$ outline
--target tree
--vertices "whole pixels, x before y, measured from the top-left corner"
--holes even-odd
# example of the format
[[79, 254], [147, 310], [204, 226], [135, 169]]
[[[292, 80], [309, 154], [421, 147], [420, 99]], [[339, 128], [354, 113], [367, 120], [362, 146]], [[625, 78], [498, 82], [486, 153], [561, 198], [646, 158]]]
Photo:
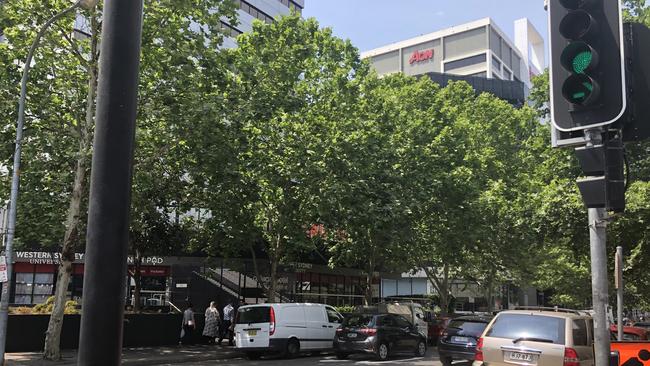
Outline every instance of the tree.
[[[333, 37], [330, 29], [320, 29], [314, 19], [304, 20], [294, 13], [271, 24], [255, 22], [252, 32], [237, 37], [238, 48], [228, 51], [228, 59], [231, 64], [226, 91], [206, 95], [205, 103], [211, 105], [224, 103], [228, 108], [217, 118], [196, 123], [187, 133], [191, 146], [193, 166], [190, 176], [193, 183], [193, 196], [201, 200], [195, 205], [211, 212], [204, 225], [212, 240], [207, 250], [231, 253], [242, 251], [254, 254], [260, 248], [269, 261], [268, 282], [259, 272], [256, 279], [265, 285], [268, 301], [275, 301], [278, 293], [277, 280], [280, 264], [314, 247], [307, 235], [308, 228], [317, 221], [318, 194], [321, 184], [322, 155], [331, 141], [323, 140], [325, 130], [348, 108], [348, 98], [355, 91], [357, 80], [367, 67], [360, 62], [358, 52], [350, 43]], [[217, 149], [215, 154], [202, 154], [207, 149]]]
[[[88, 25], [84, 30], [87, 36], [77, 37], [79, 33], [72, 35], [74, 16], [62, 19], [46, 37], [36, 56], [29, 91], [25, 139], [26, 145], [22, 178], [23, 188], [19, 206], [18, 244], [42, 247], [48, 244], [59, 247], [53, 237], [63, 237], [62, 260], [58, 273], [55, 304], [46, 339], [45, 358], [60, 359], [59, 337], [65, 301], [75, 249], [81, 245], [87, 190], [86, 184], [91, 152], [92, 132], [94, 123], [95, 93], [101, 12], [101, 7], [91, 14], [85, 14]], [[141, 105], [161, 107], [171, 105], [176, 92], [192, 85], [195, 92], [200, 87], [190, 78], [211, 66], [218, 65], [218, 49], [223, 37], [221, 16], [229, 17], [234, 22], [234, 2], [220, 0], [204, 1], [199, 5], [169, 1], [148, 1], [145, 6], [146, 17], [144, 22], [140, 88]], [[6, 5], [0, 19], [7, 43], [2, 44], [2, 95], [14, 95], [20, 64], [37, 27], [55, 10], [70, 6], [64, 0], [52, 0], [47, 2], [15, 2]], [[138, 120], [147, 122], [158, 121], [164, 116], [167, 121], [177, 118], [168, 109], [140, 108]], [[191, 101], [193, 108], [198, 101], [180, 98], [175, 102], [184, 106]], [[9, 124], [2, 137], [9, 139], [13, 135]], [[10, 110], [11, 99], [3, 99], [3, 109]], [[65, 223], [60, 219], [64, 214], [68, 217]]]

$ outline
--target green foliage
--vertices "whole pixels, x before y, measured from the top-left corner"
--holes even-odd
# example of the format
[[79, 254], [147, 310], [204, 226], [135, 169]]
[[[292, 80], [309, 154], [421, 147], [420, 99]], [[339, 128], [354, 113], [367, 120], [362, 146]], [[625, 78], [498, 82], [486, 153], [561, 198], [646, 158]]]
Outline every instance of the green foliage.
[[354, 312], [355, 310], [355, 306], [339, 306], [334, 308], [341, 314], [349, 314]]
[[[32, 309], [31, 314], [51, 314], [54, 306], [55, 298], [54, 296], [50, 296], [44, 303], [36, 305]], [[78, 309], [79, 305], [76, 301], [68, 300], [65, 304], [64, 314], [77, 314], [79, 313]]]

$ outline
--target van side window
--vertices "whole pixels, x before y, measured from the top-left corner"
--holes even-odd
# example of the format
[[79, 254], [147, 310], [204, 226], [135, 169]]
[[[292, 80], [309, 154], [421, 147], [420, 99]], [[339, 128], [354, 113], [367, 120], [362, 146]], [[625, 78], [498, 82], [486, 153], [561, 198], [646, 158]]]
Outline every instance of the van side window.
[[573, 320], [573, 339], [574, 345], [579, 346], [589, 346], [588, 340], [588, 336], [587, 327], [586, 323], [584, 319]]
[[328, 307], [326, 309], [328, 320], [331, 323], [342, 323], [342, 319], [338, 313], [335, 310]]

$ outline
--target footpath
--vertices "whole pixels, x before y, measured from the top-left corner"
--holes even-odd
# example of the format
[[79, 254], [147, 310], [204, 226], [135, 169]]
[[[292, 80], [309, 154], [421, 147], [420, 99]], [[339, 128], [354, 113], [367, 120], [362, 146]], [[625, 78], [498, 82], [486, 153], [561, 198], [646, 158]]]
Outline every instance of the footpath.
[[[177, 346], [146, 348], [124, 348], [122, 355], [122, 365], [146, 365], [179, 364], [191, 362], [231, 359], [243, 356], [232, 347], [212, 345], [197, 345], [195, 346]], [[77, 365], [77, 352], [74, 350], [67, 350], [62, 352], [62, 361], [46, 361], [42, 359], [42, 353], [38, 352], [18, 353], [10, 353], [6, 354], [7, 365], [10, 366], [62, 366]]]

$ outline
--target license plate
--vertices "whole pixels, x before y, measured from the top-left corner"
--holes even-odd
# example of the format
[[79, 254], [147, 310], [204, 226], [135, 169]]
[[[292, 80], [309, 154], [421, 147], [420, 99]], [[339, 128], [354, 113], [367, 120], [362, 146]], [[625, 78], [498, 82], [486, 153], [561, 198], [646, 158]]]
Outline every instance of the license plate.
[[522, 362], [530, 364], [536, 364], [537, 358], [537, 356], [529, 353], [515, 352], [505, 352], [505, 361], [518, 362]]
[[249, 336], [256, 336], [257, 334], [257, 330], [249, 330], [248, 333]]
[[470, 343], [470, 339], [469, 337], [453, 336], [452, 338], [452, 342], [457, 343], [461, 343], [465, 344]]
[[347, 336], [349, 338], [355, 338], [357, 337], [357, 333], [348, 333]]

